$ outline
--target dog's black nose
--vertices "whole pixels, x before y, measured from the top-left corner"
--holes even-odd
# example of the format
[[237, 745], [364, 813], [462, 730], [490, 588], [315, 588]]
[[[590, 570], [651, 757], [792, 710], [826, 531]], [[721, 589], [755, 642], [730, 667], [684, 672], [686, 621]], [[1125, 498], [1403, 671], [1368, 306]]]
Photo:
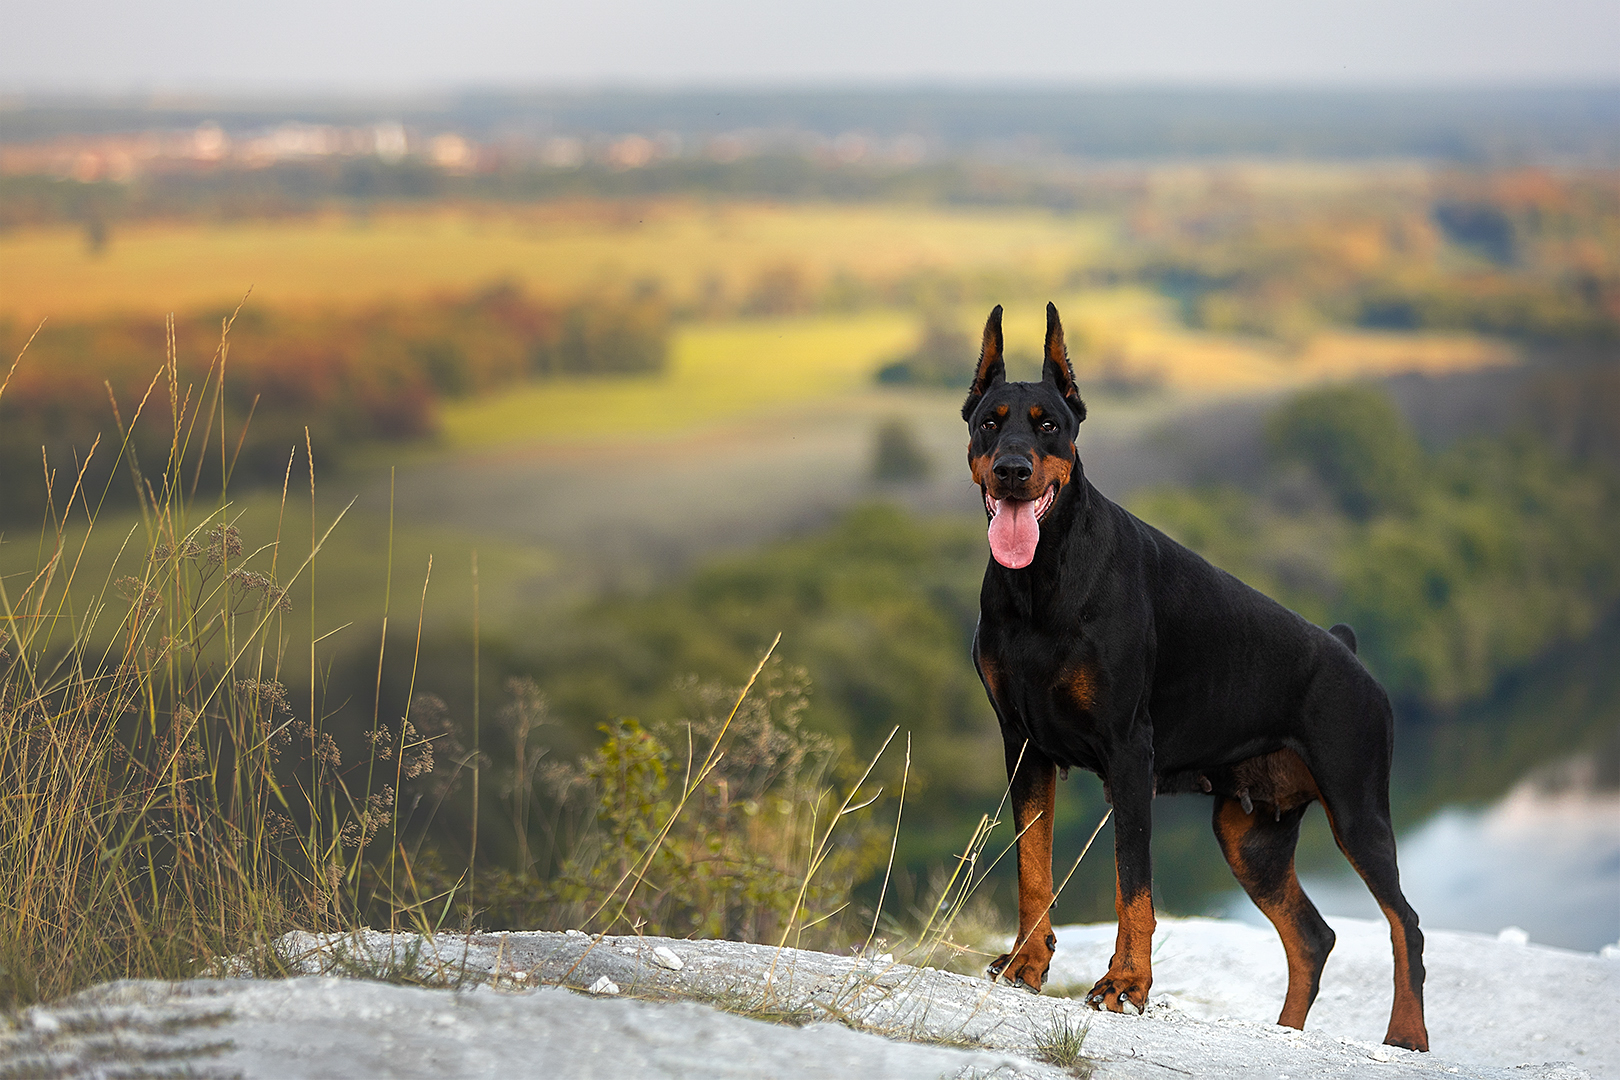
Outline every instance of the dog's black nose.
[[1033, 471], [1031, 462], [1027, 459], [1020, 456], [1006, 455], [997, 460], [992, 469], [995, 476], [1004, 483], [1023, 483], [1029, 479]]

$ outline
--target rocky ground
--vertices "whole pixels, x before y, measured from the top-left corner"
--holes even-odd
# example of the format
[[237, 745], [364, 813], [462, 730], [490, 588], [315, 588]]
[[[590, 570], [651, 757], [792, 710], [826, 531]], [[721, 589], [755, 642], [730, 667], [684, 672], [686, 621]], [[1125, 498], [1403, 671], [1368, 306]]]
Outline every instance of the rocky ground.
[[[1063, 992], [1083, 990], [1107, 966], [1112, 926], [1062, 927], [1048, 993], [1036, 996], [974, 978], [874, 957], [840, 956], [736, 943], [535, 932], [427, 938], [371, 932], [339, 939], [290, 934], [279, 946], [307, 976], [284, 980], [228, 978], [108, 984], [0, 1022], [0, 1076], [350, 1077], [373, 1076], [1056, 1078], [1274, 1077], [1278, 1079], [1469, 1077], [1516, 1080], [1620, 1077], [1620, 960], [1469, 934], [1429, 932], [1427, 1001], [1433, 1054], [1416, 1054], [1380, 1045], [1392, 985], [1387, 930], [1372, 921], [1332, 919], [1340, 938], [1306, 1033], [1273, 1026], [1286, 978], [1280, 944], [1268, 930], [1222, 920], [1163, 919], [1155, 945], [1155, 999], [1143, 1017], [1092, 1013]], [[1082, 1060], [1064, 1060], [1062, 1034], [1085, 1029]]]

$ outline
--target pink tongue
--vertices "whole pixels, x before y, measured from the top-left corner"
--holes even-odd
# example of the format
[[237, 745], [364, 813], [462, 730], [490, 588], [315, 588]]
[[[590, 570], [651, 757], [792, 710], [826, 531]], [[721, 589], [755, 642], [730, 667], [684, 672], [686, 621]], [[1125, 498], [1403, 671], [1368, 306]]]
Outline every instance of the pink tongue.
[[1000, 500], [989, 526], [988, 537], [993, 555], [997, 562], [1008, 568], [1017, 569], [1028, 566], [1033, 560], [1039, 537], [1039, 524], [1034, 514], [1034, 502], [1008, 499]]

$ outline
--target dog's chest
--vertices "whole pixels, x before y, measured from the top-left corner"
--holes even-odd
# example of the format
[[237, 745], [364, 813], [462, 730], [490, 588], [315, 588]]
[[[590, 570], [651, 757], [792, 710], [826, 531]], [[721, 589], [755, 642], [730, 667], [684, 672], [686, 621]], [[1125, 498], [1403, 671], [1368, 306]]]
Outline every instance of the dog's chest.
[[1002, 720], [1014, 735], [1027, 738], [1058, 765], [1094, 768], [1099, 744], [1099, 717], [1105, 714], [1110, 683], [1079, 627], [1070, 628], [1066, 634], [1026, 624], [997, 625], [981, 624], [979, 651], [981, 669]]

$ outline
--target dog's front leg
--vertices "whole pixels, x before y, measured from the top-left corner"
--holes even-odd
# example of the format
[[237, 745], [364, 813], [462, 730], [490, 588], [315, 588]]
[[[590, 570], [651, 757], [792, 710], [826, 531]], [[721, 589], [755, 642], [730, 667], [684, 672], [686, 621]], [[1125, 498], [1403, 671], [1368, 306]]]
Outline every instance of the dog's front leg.
[[1116, 910], [1118, 921], [1116, 948], [1107, 973], [1089, 992], [1085, 1001], [1095, 1008], [1119, 1012], [1144, 1010], [1152, 981], [1151, 946], [1156, 923], [1151, 892], [1151, 806], [1153, 795], [1153, 760], [1150, 734], [1137, 744], [1122, 748], [1109, 762], [1108, 779], [1114, 810], [1116, 861]]
[[1017, 840], [1019, 916], [1019, 932], [1012, 951], [997, 958], [988, 969], [990, 979], [1003, 978], [1032, 992], [1039, 992], [1051, 963], [1057, 939], [1051, 929], [1053, 818], [1055, 802], [1055, 767], [1051, 760], [1033, 746], [1007, 738], [1006, 747], [1011, 799]]

